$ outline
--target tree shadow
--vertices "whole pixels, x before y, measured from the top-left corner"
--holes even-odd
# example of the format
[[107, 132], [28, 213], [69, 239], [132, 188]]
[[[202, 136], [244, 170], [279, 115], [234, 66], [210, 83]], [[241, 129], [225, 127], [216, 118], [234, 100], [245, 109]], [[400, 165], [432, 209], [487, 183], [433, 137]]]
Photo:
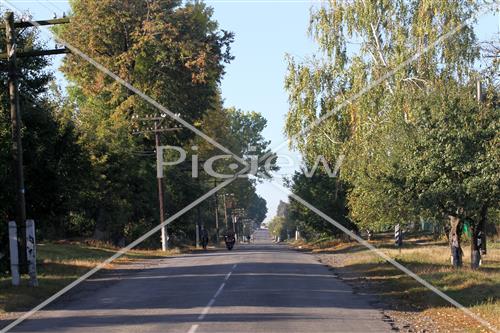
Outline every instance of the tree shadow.
[[[353, 295], [351, 287], [337, 279], [323, 266], [313, 261], [304, 263], [294, 261], [293, 252], [288, 252], [293, 255], [284, 262], [269, 260], [256, 261], [252, 259], [239, 261], [237, 268], [233, 269], [234, 260], [224, 260], [220, 263], [211, 264], [210, 257], [202, 258], [198, 255], [181, 256], [172, 261], [169, 265], [144, 269], [128, 268], [105, 271], [86, 281], [24, 323], [19, 328], [24, 331], [76, 327], [93, 327], [119, 324], [196, 322], [196, 318], [224, 282], [225, 286], [213, 306], [215, 314], [207, 316], [207, 321], [264, 321], [305, 319], [309, 320], [334, 318], [338, 312], [339, 320], [346, 316], [338, 311], [359, 311], [366, 314], [366, 310], [373, 310], [372, 299], [365, 296]], [[273, 247], [255, 247], [254, 257], [256, 252], [262, 254], [261, 258], [267, 258], [284, 249]], [[259, 309], [257, 313], [243, 313], [236, 309], [249, 307]], [[236, 253], [244, 258], [249, 253], [242, 247], [234, 252], [230, 252], [230, 256]], [[235, 309], [229, 313], [217, 314], [217, 309]], [[232, 272], [231, 276], [227, 279], [228, 272]], [[277, 313], [271, 309], [281, 309]], [[56, 315], [43, 315], [52, 312]], [[216, 253], [218, 256], [228, 254]], [[1, 325], [6, 325], [5, 320]]]
[[[450, 306], [450, 304], [431, 290], [424, 286], [389, 263], [365, 263], [361, 264], [354, 264], [332, 269], [342, 279], [351, 285], [356, 292], [369, 293], [378, 297], [384, 303], [384, 308], [395, 310], [418, 311], [435, 307]], [[498, 286], [498, 278], [494, 277], [500, 270], [491, 267], [483, 268], [479, 271], [475, 271], [465, 268], [458, 270], [453, 270], [449, 264], [431, 264], [405, 260], [397, 261], [417, 274], [421, 278], [433, 285], [444, 293], [464, 306], [469, 307], [494, 299], [500, 299], [500, 290]], [[489, 274], [492, 278], [476, 277], [477, 274]]]

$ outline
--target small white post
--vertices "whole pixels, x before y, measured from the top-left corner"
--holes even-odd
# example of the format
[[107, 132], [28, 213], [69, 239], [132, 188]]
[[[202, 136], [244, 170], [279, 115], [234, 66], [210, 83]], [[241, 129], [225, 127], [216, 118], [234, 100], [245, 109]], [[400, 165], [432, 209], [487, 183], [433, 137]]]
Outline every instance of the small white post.
[[26, 220], [26, 237], [27, 235], [26, 244], [27, 258], [28, 268], [28, 273], [30, 278], [29, 285], [34, 287], [38, 286], [36, 264], [36, 247], [35, 228], [35, 224], [34, 220]]
[[167, 243], [168, 239], [167, 237], [166, 226], [162, 226], [161, 231], [161, 244], [162, 250], [163, 252], [167, 251]]
[[196, 237], [196, 248], [199, 248], [200, 246], [200, 240], [199, 225], [197, 221], [196, 223], [196, 231], [195, 229], [196, 233], [195, 235]]
[[19, 263], [18, 250], [17, 226], [15, 221], [10, 221], [8, 225], [9, 231], [9, 237], [10, 259], [10, 263], [12, 278], [12, 285], [16, 286], [20, 285]]

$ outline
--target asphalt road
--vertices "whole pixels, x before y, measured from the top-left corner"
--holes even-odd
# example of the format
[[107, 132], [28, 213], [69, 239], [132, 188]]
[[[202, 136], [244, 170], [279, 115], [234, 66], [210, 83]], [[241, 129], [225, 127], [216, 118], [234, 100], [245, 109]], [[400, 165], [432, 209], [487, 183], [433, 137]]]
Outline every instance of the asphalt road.
[[180, 256], [152, 261], [145, 268], [128, 269], [89, 280], [68, 299], [57, 302], [16, 327], [13, 331], [18, 332], [172, 332], [192, 333], [213, 332], [323, 332], [390, 332], [390, 326], [382, 320], [381, 312], [371, 307], [367, 296], [353, 294], [351, 288], [334, 277], [328, 269], [316, 261], [313, 256], [288, 249], [286, 246], [271, 244], [266, 230], [260, 230], [256, 232], [254, 244], [239, 245], [232, 251], [221, 250]]

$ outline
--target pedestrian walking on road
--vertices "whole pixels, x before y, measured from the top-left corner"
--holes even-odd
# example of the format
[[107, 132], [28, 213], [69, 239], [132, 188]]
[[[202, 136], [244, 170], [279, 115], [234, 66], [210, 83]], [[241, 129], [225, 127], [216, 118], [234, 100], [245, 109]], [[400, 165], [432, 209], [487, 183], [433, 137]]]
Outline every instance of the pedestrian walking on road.
[[207, 250], [206, 249], [208, 244], [208, 233], [204, 226], [202, 226], [201, 229], [201, 241], [203, 249]]

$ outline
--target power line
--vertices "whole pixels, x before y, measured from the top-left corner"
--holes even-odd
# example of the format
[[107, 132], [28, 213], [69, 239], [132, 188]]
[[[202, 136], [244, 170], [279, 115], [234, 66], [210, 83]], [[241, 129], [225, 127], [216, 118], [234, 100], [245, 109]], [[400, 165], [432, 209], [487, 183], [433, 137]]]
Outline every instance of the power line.
[[[138, 128], [134, 129], [133, 132], [134, 135], [145, 134], [150, 133], [154, 133], [155, 139], [155, 152], [158, 152], [160, 145], [160, 133], [164, 132], [177, 131], [183, 129], [179, 126], [170, 127], [162, 126], [166, 119], [165, 115], [147, 115], [143, 117], [139, 117], [138, 115], [133, 115], [131, 119], [138, 123], [138, 127], [140, 126], [139, 122], [143, 124], [148, 123], [153, 123], [153, 125], [142, 129]], [[165, 216], [164, 211], [164, 186], [162, 177], [158, 176], [157, 178], [158, 184], [159, 211], [160, 217], [160, 224], [164, 221]], [[162, 251], [166, 251], [168, 248], [168, 231], [166, 225], [161, 227], [161, 239]], [[179, 117], [180, 113], [175, 115]], [[163, 167], [162, 165], [157, 167]]]
[[54, 4], [53, 5], [52, 1], [46, 1], [36, 0], [39, 4], [45, 8], [50, 12], [53, 10], [51, 9], [44, 4], [47, 3], [52, 6], [52, 7], [56, 9], [56, 11], [60, 12], [61, 14], [61, 16], [64, 12], [63, 10]]

